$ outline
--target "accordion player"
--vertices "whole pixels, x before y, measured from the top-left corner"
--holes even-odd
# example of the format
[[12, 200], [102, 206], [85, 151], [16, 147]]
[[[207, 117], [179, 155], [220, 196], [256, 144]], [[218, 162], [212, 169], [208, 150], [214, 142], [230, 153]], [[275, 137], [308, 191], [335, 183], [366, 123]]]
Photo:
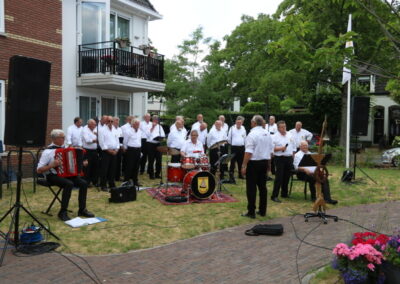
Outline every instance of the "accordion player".
[[61, 177], [83, 176], [83, 160], [85, 152], [84, 149], [68, 147], [69, 148], [59, 148], [55, 150], [55, 159], [59, 160], [61, 163], [56, 169], [57, 175]]

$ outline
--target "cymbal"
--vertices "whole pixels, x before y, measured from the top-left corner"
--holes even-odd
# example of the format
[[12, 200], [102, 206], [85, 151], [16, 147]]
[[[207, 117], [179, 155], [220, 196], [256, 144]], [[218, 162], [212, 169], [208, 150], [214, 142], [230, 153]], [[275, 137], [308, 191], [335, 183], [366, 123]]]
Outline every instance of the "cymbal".
[[221, 141], [220, 141], [214, 144], [210, 147], [210, 149], [214, 149], [220, 147], [222, 145], [224, 145], [229, 142], [227, 140], [223, 140]]
[[159, 146], [155, 149], [158, 149], [156, 150], [162, 153], [168, 153], [168, 147], [166, 146]]
[[179, 155], [180, 153], [180, 151], [174, 148], [169, 148], [168, 151], [169, 155]]

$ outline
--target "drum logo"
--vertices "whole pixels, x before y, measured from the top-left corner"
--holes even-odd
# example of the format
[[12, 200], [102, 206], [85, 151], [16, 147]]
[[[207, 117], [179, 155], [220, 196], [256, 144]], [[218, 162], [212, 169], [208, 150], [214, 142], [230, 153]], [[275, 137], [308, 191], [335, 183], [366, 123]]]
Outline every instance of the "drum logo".
[[198, 190], [200, 194], [204, 194], [208, 192], [209, 186], [209, 178], [207, 177], [198, 177]]

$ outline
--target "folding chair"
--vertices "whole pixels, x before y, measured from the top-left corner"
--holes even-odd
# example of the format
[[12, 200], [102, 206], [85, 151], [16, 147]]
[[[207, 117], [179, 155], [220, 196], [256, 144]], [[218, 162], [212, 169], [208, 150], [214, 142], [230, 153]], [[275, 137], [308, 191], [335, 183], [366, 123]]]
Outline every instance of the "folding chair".
[[290, 184], [289, 191], [289, 198], [292, 192], [293, 182], [294, 181], [299, 181], [304, 182], [304, 197], [306, 201], [307, 199], [307, 181], [305, 181], [298, 179], [296, 175], [297, 173], [297, 171], [293, 169], [291, 171], [290, 181], [289, 179]]

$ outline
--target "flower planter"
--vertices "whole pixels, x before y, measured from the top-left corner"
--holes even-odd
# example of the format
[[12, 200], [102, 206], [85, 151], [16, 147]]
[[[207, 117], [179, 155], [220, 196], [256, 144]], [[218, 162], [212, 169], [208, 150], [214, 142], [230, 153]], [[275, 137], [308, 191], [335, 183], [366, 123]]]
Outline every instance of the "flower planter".
[[400, 282], [400, 267], [394, 265], [390, 263], [386, 262], [383, 266], [382, 269], [386, 277], [386, 282], [384, 283], [391, 284], [399, 284]]
[[118, 43], [120, 48], [125, 48], [129, 46], [129, 43], [126, 41], [117, 41], [117, 43]]

